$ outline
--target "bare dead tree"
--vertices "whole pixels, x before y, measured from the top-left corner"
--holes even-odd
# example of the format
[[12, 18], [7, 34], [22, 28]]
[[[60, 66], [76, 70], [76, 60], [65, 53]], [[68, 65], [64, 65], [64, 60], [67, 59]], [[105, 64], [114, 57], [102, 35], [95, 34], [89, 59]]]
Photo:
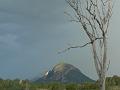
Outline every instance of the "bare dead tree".
[[110, 19], [112, 15], [112, 0], [66, 0], [66, 1], [71, 8], [73, 9], [73, 13], [64, 12], [69, 16], [70, 16], [71, 20], [81, 24], [83, 32], [85, 32], [88, 38], [89, 42], [81, 46], [73, 46], [69, 47], [62, 52], [64, 52], [73, 48], [79, 48], [84, 47], [88, 45], [91, 45], [94, 61], [95, 66], [97, 74], [99, 78], [99, 84], [100, 90], [105, 90], [105, 84], [106, 74], [108, 66], [107, 53], [107, 36], [108, 30]]

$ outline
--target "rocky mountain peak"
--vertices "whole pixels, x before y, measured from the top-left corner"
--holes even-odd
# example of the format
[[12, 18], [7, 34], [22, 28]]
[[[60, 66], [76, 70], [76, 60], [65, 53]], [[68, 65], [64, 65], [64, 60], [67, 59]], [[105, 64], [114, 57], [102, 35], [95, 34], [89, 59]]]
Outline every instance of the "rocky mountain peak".
[[88, 82], [92, 82], [94, 81], [82, 73], [79, 69], [70, 64], [64, 63], [60, 63], [56, 65], [55, 65], [52, 70], [49, 71], [45, 73], [43, 77], [42, 77], [35, 81], [38, 82], [50, 82], [55, 81], [65, 83], [72, 82], [79, 83]]

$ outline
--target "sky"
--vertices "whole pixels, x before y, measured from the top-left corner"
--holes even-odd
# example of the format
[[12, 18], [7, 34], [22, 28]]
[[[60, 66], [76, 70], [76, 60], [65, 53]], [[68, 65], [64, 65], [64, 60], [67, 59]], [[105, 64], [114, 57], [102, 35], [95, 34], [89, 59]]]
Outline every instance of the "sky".
[[[70, 22], [69, 23], [69, 19], [64, 13], [68, 7], [65, 1], [66, 0], [0, 0], [0, 78], [7, 79], [14, 79], [18, 78], [23, 79], [31, 79], [39, 76], [46, 71], [50, 70], [55, 65], [62, 62], [69, 63], [75, 66], [80, 69], [83, 73], [93, 79], [97, 79], [97, 75], [96, 73], [90, 48], [88, 47], [83, 48], [79, 49], [74, 49], [69, 51], [65, 53], [60, 54], [56, 53], [66, 48], [70, 45], [81, 45], [85, 43], [85, 37], [83, 33], [80, 32], [81, 28], [78, 24]], [[120, 49], [119, 44], [120, 46], [120, 34], [119, 36], [120, 30], [120, 24], [119, 26], [120, 18], [120, 14], [119, 10], [120, 6], [120, 0], [116, 0], [116, 2], [113, 11], [113, 15], [111, 19], [109, 36], [108, 41], [109, 56], [110, 62], [110, 67], [108, 72], [108, 76], [115, 75], [120, 75], [120, 69], [119, 71], [120, 66], [119, 64], [120, 62], [119, 57]]]

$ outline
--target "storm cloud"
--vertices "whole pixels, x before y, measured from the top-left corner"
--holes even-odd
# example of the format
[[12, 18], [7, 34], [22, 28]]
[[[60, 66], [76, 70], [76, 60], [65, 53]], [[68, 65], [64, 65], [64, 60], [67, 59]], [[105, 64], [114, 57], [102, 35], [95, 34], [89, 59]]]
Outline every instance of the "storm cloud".
[[[70, 63], [78, 67], [84, 73], [94, 79], [98, 78], [97, 77], [96, 75], [94, 66], [91, 53], [90, 52], [90, 48], [88, 47], [85, 48], [72, 50], [62, 54], [58, 55], [57, 52], [66, 48], [69, 44], [74, 45], [79, 45], [85, 43], [84, 39], [85, 39], [84, 35], [80, 31], [80, 26], [75, 23], [70, 23], [68, 17], [64, 15], [64, 11], [66, 10], [67, 5], [65, 1], [66, 0], [11, 0], [0, 0], [0, 77], [3, 78], [9, 78], [13, 79], [18, 78], [26, 79], [26, 78], [30, 79], [49, 69], [50, 68], [54, 65], [60, 62], [65, 62]], [[118, 53], [120, 52], [119, 47], [120, 42], [119, 39], [119, 25], [115, 24], [117, 21], [119, 24], [119, 17], [120, 13], [118, 13], [119, 11], [119, 3], [117, 3], [114, 9], [114, 13], [115, 12], [111, 21], [111, 25], [110, 30], [111, 30], [109, 42], [110, 52], [111, 64], [110, 68], [109, 75], [120, 74], [120, 71], [114, 68], [115, 67], [119, 67], [119, 57]]]

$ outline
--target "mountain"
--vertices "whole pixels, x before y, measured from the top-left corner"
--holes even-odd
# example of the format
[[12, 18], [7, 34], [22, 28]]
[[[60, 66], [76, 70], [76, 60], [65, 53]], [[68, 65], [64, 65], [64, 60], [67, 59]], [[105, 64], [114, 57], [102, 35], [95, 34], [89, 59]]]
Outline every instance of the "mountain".
[[40, 78], [35, 81], [36, 82], [53, 82], [53, 81], [65, 83], [71, 83], [69, 82], [73, 83], [71, 82], [77, 83], [92, 82], [93, 82], [95, 81], [91, 79], [85, 75], [77, 68], [70, 64], [62, 63], [55, 65], [52, 70], [51, 70], [47, 72]]

